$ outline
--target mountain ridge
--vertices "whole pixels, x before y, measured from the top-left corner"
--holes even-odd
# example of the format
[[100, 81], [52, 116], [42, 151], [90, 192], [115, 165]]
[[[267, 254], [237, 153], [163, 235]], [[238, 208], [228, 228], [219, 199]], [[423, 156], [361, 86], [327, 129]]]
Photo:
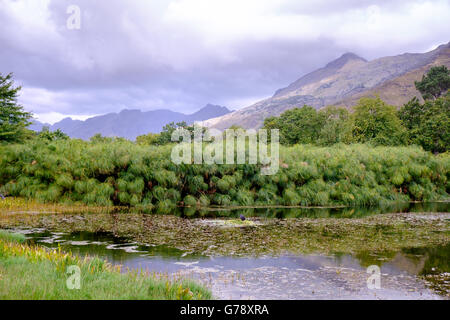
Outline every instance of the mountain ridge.
[[110, 113], [86, 119], [85, 121], [77, 120], [68, 117], [52, 125], [42, 123], [35, 121], [29, 128], [35, 131], [40, 131], [44, 126], [48, 126], [51, 131], [60, 130], [73, 138], [88, 139], [98, 133], [110, 137], [122, 137], [133, 140], [138, 136], [149, 133], [157, 133], [161, 132], [164, 126], [171, 122], [184, 122], [191, 124], [197, 121], [202, 121], [219, 116], [224, 115], [231, 112], [228, 108], [217, 105], [207, 104], [206, 106], [191, 114], [186, 114], [165, 109], [160, 109], [148, 111], [142, 111], [138, 109], [124, 109], [117, 113]]
[[[248, 129], [261, 127], [265, 118], [272, 116], [277, 116], [287, 110], [305, 105], [309, 105], [318, 109], [328, 105], [342, 105], [350, 107], [356, 104], [357, 100], [350, 98], [376, 95], [373, 89], [380, 91], [387, 90], [382, 86], [413, 72], [417, 81], [417, 76], [422, 75], [433, 65], [441, 63], [450, 67], [450, 42], [439, 46], [434, 50], [424, 53], [406, 53], [394, 56], [383, 57], [369, 61], [353, 53], [345, 53], [338, 58], [320, 68], [301, 77], [284, 88], [277, 90], [273, 96], [258, 102], [250, 106], [217, 118], [210, 119], [201, 123], [205, 126], [222, 130], [234, 125], [241, 126]], [[406, 99], [418, 95], [411, 88], [407, 89], [399, 85], [399, 90], [406, 91], [402, 99], [385, 101], [399, 106]], [[389, 96], [395, 96], [395, 90], [389, 87], [392, 92]], [[408, 86], [414, 86], [413, 80]]]

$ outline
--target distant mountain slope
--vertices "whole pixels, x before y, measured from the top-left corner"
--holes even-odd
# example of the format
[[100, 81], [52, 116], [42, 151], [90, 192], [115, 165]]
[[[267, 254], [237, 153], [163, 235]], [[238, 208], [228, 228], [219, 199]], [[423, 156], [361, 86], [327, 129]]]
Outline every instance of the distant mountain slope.
[[[160, 132], [165, 125], [171, 122], [178, 122], [185, 121], [189, 124], [199, 121], [207, 120], [207, 119], [224, 115], [231, 112], [225, 107], [208, 104], [199, 111], [189, 115], [164, 109], [145, 112], [138, 110], [124, 110], [119, 113], [112, 113], [100, 116], [90, 118], [85, 121], [75, 120], [68, 118], [56, 123], [49, 128], [53, 131], [59, 129], [73, 138], [88, 139], [99, 132], [104, 136], [111, 136], [123, 137], [133, 140], [138, 136], [143, 134]], [[40, 131], [44, 125], [36, 121], [29, 129]]]
[[36, 120], [32, 120], [31, 123], [32, 121], [31, 125], [28, 126], [28, 129], [39, 132], [40, 131], [46, 126], [49, 127], [52, 125], [46, 123], [42, 123]]
[[[315, 83], [320, 83], [333, 76], [337, 73], [345, 66], [347, 66], [347, 70], [351, 66], [359, 65], [367, 63], [368, 61], [352, 53], [346, 53], [339, 58], [327, 64], [326, 66], [306, 75], [298, 80], [291, 84], [286, 88], [278, 90], [273, 97], [282, 97], [288, 95], [293, 95], [293, 93], [301, 93], [303, 88], [305, 93], [312, 94], [311, 90]], [[322, 88], [327, 88], [330, 86], [326, 85]]]
[[246, 108], [238, 110], [229, 114], [203, 122], [205, 126], [221, 129], [225, 129], [233, 125], [239, 125], [245, 128], [259, 128], [266, 117], [278, 115], [287, 110], [296, 107], [300, 107], [306, 104], [318, 108], [328, 105], [341, 104], [348, 106], [353, 106], [360, 97], [377, 93], [386, 98], [389, 103], [400, 105], [416, 95], [414, 87], [414, 81], [420, 78], [432, 65], [447, 64], [449, 57], [450, 42], [432, 51], [421, 54], [406, 53], [401, 55], [380, 58], [372, 61], [368, 61], [352, 53], [347, 53], [328, 64], [324, 67], [304, 76], [283, 89], [278, 90], [273, 97], [266, 99]]
[[348, 107], [354, 106], [361, 97], [373, 97], [378, 96], [389, 104], [397, 106], [401, 106], [406, 103], [414, 97], [422, 99], [421, 94], [416, 89], [414, 83], [416, 81], [420, 81], [423, 75], [427, 73], [433, 66], [437, 66], [446, 65], [450, 70], [450, 46], [444, 47], [438, 56], [428, 64], [408, 72], [400, 76], [382, 83], [374, 88], [358, 94], [356, 94], [336, 103], [336, 105], [342, 105]]

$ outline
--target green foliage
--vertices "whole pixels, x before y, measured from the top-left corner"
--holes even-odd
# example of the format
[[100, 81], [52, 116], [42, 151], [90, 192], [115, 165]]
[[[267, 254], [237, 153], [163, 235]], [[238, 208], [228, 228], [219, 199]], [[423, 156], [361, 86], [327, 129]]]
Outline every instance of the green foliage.
[[254, 193], [244, 187], [241, 187], [236, 193], [234, 196], [238, 205], [245, 206], [250, 206], [254, 204]]
[[69, 136], [64, 133], [59, 129], [58, 129], [55, 131], [50, 131], [48, 127], [43, 127], [43, 128], [40, 133], [39, 131], [38, 138], [48, 141], [62, 140], [66, 140], [69, 139]]
[[301, 202], [301, 196], [294, 190], [290, 189], [286, 189], [283, 194], [283, 200], [285, 201], [285, 205], [291, 206], [295, 206], [300, 204]]
[[291, 109], [285, 112], [278, 117], [270, 117], [265, 119], [264, 124], [264, 128], [269, 130], [272, 129], [280, 129], [280, 141], [281, 143], [290, 145], [298, 143], [306, 144], [315, 142], [324, 123], [324, 119], [323, 115], [318, 113], [315, 109], [309, 106], [305, 106], [300, 108]]
[[404, 126], [408, 129], [410, 136], [413, 136], [415, 133], [411, 131], [420, 126], [423, 116], [425, 112], [425, 105], [420, 103], [420, 101], [415, 97], [407, 103], [398, 111], [398, 115]]
[[287, 205], [374, 205], [385, 202], [398, 201], [448, 199], [449, 183], [450, 154], [444, 153], [436, 156], [418, 147], [371, 147], [367, 145], [350, 145], [340, 144], [324, 147], [298, 145], [280, 148], [280, 168], [278, 174], [262, 177], [259, 165], [174, 165], [170, 160], [171, 146], [141, 146], [128, 141], [116, 140], [105, 143], [95, 143], [78, 140], [57, 140], [50, 143], [41, 139], [34, 139], [25, 144], [12, 144], [0, 146], [0, 192], [6, 195], [31, 198], [50, 203], [59, 202], [100, 206], [125, 205], [162, 213], [172, 213], [178, 205], [201, 206], [216, 205], [220, 206]]
[[320, 131], [318, 143], [322, 145], [332, 145], [338, 143], [351, 143], [353, 139], [352, 132], [352, 124], [348, 110], [346, 108], [331, 106], [319, 110], [319, 114], [324, 120], [324, 124]]
[[74, 183], [73, 179], [71, 175], [67, 173], [62, 173], [61, 175], [57, 176], [56, 180], [56, 184], [66, 189], [70, 190], [72, 187]]
[[185, 197], [183, 201], [185, 206], [196, 206], [197, 204], [197, 199], [194, 197], [190, 195], [189, 195]]
[[177, 123], [172, 122], [163, 127], [163, 129], [161, 133], [155, 136], [151, 137], [143, 137], [138, 140], [143, 141], [147, 141], [150, 139], [155, 139], [151, 144], [160, 145], [164, 145], [172, 143], [172, 134], [178, 129], [184, 129], [190, 132], [191, 136], [191, 139], [194, 139], [195, 130], [200, 130], [197, 134], [205, 136], [207, 132], [207, 128], [191, 125], [189, 125], [184, 121]]
[[173, 132], [178, 128], [185, 128], [187, 125], [184, 123], [175, 124], [173, 121], [165, 126], [164, 127], [157, 140], [156, 143], [161, 145], [168, 144], [172, 142], [171, 139]]
[[96, 134], [90, 138], [90, 142], [94, 144], [110, 143], [114, 141], [128, 141], [124, 138], [118, 137], [105, 137], [100, 134], [101, 133], [98, 133]]
[[5, 142], [9, 143], [22, 141], [26, 138], [31, 136], [30, 132], [26, 128], [30, 123], [29, 121], [32, 117], [31, 113], [25, 112], [22, 106], [19, 105], [17, 101], [18, 95], [22, 87], [13, 87], [14, 85], [11, 74], [4, 76], [0, 72], [0, 142]]
[[136, 139], [136, 143], [140, 145], [158, 145], [161, 141], [161, 136], [160, 134], [148, 133], [149, 134], [138, 136]]
[[200, 206], [204, 207], [208, 207], [210, 204], [210, 200], [207, 195], [202, 194], [199, 199], [199, 202]]
[[406, 130], [403, 126], [397, 115], [395, 107], [387, 105], [380, 99], [362, 98], [354, 109], [354, 113], [350, 114], [346, 108], [331, 106], [326, 107], [317, 112], [314, 108], [307, 106], [286, 111], [278, 117], [270, 117], [265, 119], [264, 128], [268, 130], [275, 129], [280, 129], [280, 142], [287, 145], [300, 144], [312, 144], [328, 146], [340, 143], [350, 144], [354, 142], [369, 143], [376, 145], [402, 145], [407, 143], [407, 137]]
[[408, 130], [411, 143], [421, 145], [424, 149], [435, 153], [448, 151], [450, 146], [450, 93], [435, 100], [428, 100], [421, 104], [416, 98], [410, 101], [399, 110], [399, 117]]
[[354, 108], [354, 113], [352, 114], [353, 122], [353, 134], [356, 142], [365, 143], [369, 142], [378, 145], [401, 145], [406, 143], [406, 131], [397, 115], [396, 108], [393, 106], [388, 105], [379, 98], [362, 98]]
[[[149, 300], [180, 300], [207, 299], [212, 298], [210, 291], [191, 280], [179, 279], [169, 279], [147, 272], [141, 274], [132, 271], [122, 274], [120, 267], [114, 267], [107, 262], [98, 258], [82, 258], [56, 250], [48, 250], [39, 246], [30, 246], [20, 243], [24, 241], [24, 235], [6, 234], [0, 230], [0, 266], [1, 274], [0, 299], [5, 300], [15, 299], [32, 300], [122, 300], [130, 299]], [[82, 284], [79, 290], [67, 290], [67, 267], [72, 265], [79, 266]]]
[[375, 145], [395, 146], [409, 144], [421, 145], [425, 150], [436, 153], [448, 151], [450, 138], [449, 129], [450, 125], [450, 109], [449, 105], [450, 93], [444, 96], [433, 100], [427, 100], [422, 105], [416, 97], [406, 104], [397, 112], [395, 106], [389, 106], [379, 98], [362, 98], [354, 108], [354, 112], [350, 114], [347, 109], [333, 106], [325, 107], [318, 112], [313, 108], [307, 106], [286, 111], [278, 117], [270, 117], [265, 119], [264, 128], [268, 130], [275, 129], [280, 129], [280, 143], [288, 145], [299, 144], [311, 144], [329, 146], [340, 143], [368, 143]]
[[14, 233], [3, 230], [0, 230], [0, 241], [6, 241], [10, 242], [23, 243], [26, 241], [26, 237], [22, 234], [18, 233]]
[[436, 99], [447, 92], [450, 88], [450, 72], [445, 65], [441, 65], [443, 66], [432, 67], [426, 75], [423, 75], [422, 81], [416, 81], [415, 84], [417, 90], [421, 93], [424, 100], [432, 99]]

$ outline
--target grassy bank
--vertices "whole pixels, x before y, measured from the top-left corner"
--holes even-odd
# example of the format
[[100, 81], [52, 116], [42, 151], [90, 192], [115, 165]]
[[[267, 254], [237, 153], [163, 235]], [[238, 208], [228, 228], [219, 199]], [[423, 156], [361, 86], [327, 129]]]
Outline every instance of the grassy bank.
[[[211, 298], [210, 292], [194, 282], [188, 281], [175, 281], [149, 274], [139, 274], [135, 272], [123, 274], [118, 267], [114, 267], [102, 260], [95, 258], [87, 258], [83, 259], [57, 250], [47, 250], [41, 247], [24, 244], [24, 236], [0, 231], [0, 299], [28, 299], [49, 300], [56, 299], [60, 300], [107, 299], [207, 299]], [[76, 265], [81, 269], [81, 288], [77, 290], [69, 290], [66, 283], [69, 276], [66, 272], [67, 266]]]
[[108, 206], [88, 205], [80, 202], [71, 204], [65, 203], [47, 203], [30, 198], [24, 198], [8, 197], [3, 200], [0, 200], [0, 212], [16, 212], [39, 213], [59, 213], [63, 214], [68, 213], [106, 213], [130, 211], [130, 207], [114, 207]]
[[43, 203], [56, 203], [70, 205], [102, 207], [129, 206], [143, 210], [170, 213], [177, 205], [198, 206], [231, 206], [280, 205], [297, 206], [351, 205], [365, 206], [391, 202], [410, 201], [428, 201], [448, 199], [450, 188], [450, 155], [444, 154], [436, 156], [417, 147], [371, 147], [367, 145], [337, 145], [326, 148], [300, 145], [280, 148], [280, 171], [272, 176], [260, 175], [260, 165], [176, 165], [170, 160], [171, 146], [140, 146], [127, 141], [118, 141], [106, 143], [95, 143], [75, 140], [48, 142], [33, 141], [24, 145], [0, 146], [0, 191], [8, 195], [33, 199]]

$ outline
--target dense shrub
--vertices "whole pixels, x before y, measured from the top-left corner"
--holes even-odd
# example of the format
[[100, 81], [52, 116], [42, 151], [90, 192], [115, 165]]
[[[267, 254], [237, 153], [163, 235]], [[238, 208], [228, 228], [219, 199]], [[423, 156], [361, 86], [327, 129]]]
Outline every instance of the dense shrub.
[[298, 143], [313, 143], [317, 138], [325, 122], [325, 118], [320, 114], [319, 114], [315, 108], [306, 105], [301, 108], [296, 108], [288, 110], [283, 113], [278, 117], [270, 117], [265, 119], [264, 123], [264, 127], [269, 130], [272, 129], [280, 129], [280, 141], [281, 143], [290, 145]]
[[395, 107], [388, 105], [379, 98], [361, 98], [351, 114], [346, 108], [341, 107], [329, 106], [323, 108], [319, 111], [309, 106], [287, 110], [278, 117], [270, 117], [265, 119], [264, 124], [264, 128], [268, 130], [275, 129], [279, 129], [280, 137], [280, 143], [287, 145], [302, 144], [311, 144], [327, 146], [339, 143], [369, 143], [373, 145], [380, 145], [391, 146], [404, 145], [408, 143], [408, 133], [399, 118]]
[[0, 146], [0, 192], [7, 195], [33, 198], [43, 202], [81, 203], [105, 206], [119, 205], [132, 206], [168, 214], [178, 205], [201, 206], [216, 205], [223, 206], [240, 205], [244, 206], [263, 205], [375, 205], [386, 202], [399, 201], [448, 199], [450, 158], [448, 153], [434, 155], [417, 147], [373, 147], [366, 145], [348, 145], [340, 144], [328, 148], [306, 145], [298, 145], [280, 148], [281, 165], [278, 173], [272, 176], [261, 176], [259, 165], [175, 165], [170, 161], [171, 146], [143, 146], [122, 140], [103, 143], [77, 140], [62, 140], [47, 142], [37, 139], [26, 144]]
[[403, 124], [408, 130], [410, 142], [414, 144], [420, 145], [426, 150], [433, 152], [447, 152], [450, 148], [450, 92], [447, 95], [433, 100], [426, 100], [423, 104], [417, 99], [413, 99], [403, 106], [398, 113]]
[[388, 105], [379, 98], [361, 98], [357, 105], [353, 107], [354, 111], [352, 115], [353, 121], [353, 133], [354, 141], [364, 143], [369, 142], [376, 145], [403, 145], [407, 143], [407, 132], [397, 115], [396, 108], [393, 106]]

